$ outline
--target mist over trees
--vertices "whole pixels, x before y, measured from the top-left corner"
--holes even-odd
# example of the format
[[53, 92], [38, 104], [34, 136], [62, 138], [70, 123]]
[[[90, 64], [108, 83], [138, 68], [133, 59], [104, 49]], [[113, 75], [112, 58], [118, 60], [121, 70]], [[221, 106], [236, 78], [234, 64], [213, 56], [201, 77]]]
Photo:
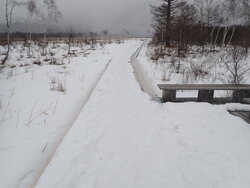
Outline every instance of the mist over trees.
[[61, 14], [57, 7], [56, 1], [54, 0], [43, 0], [43, 2], [40, 2], [36, 0], [6, 0], [5, 3], [5, 31], [6, 37], [7, 51], [6, 51], [4, 59], [2, 60], [2, 64], [6, 64], [5, 63], [8, 59], [10, 51], [11, 41], [12, 26], [13, 20], [13, 15], [15, 12], [17, 8], [23, 8], [26, 12], [26, 17], [22, 18], [19, 19], [24, 22], [26, 26], [26, 40], [29, 47], [28, 54], [28, 56], [31, 56], [30, 51], [32, 38], [32, 34], [35, 23], [36, 24], [39, 22], [44, 22], [45, 24], [45, 30], [43, 31], [44, 35], [44, 45], [46, 45], [46, 33], [48, 29], [47, 24], [48, 26], [48, 23], [57, 21], [59, 17], [60, 19]]
[[166, 46], [177, 46], [179, 51], [186, 51], [189, 45], [200, 45], [203, 50], [205, 45], [209, 45], [211, 50], [214, 50], [215, 46], [220, 46], [225, 47], [231, 44], [243, 46], [247, 51], [250, 45], [250, 0], [224, 0], [220, 1], [214, 0], [195, 0], [191, 3], [180, 0], [164, 0], [160, 6], [151, 6], [151, 12], [153, 15], [153, 21], [152, 25], [154, 29], [154, 42]]

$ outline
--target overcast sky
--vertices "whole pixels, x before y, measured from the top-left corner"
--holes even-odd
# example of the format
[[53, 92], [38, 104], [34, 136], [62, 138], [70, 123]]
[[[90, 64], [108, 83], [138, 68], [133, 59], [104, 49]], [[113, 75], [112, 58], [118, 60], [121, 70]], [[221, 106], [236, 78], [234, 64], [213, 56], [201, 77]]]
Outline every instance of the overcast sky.
[[[60, 22], [60, 26], [65, 30], [71, 26], [76, 30], [81, 31], [93, 31], [97, 32], [102, 30], [107, 29], [111, 32], [122, 32], [123, 28], [134, 34], [144, 34], [150, 29], [151, 19], [149, 4], [158, 4], [162, 1], [158, 0], [57, 0], [58, 6], [63, 15]], [[0, 0], [0, 10], [1, 22], [5, 21], [4, 20], [4, 4], [5, 0]], [[16, 9], [15, 16], [18, 17], [23, 17], [23, 10], [19, 9]], [[41, 1], [43, 0], [36, 0]]]

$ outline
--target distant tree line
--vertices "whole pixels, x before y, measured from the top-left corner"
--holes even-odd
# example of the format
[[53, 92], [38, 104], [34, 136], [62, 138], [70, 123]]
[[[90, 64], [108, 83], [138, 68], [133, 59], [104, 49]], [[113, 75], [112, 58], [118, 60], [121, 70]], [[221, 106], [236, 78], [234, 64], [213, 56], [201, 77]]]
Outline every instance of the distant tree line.
[[[28, 41], [29, 39], [29, 35], [28, 37], [27, 33], [21, 32], [14, 32], [10, 34], [10, 39], [11, 37], [12, 41]], [[68, 37], [69, 33], [65, 32], [50, 32], [52, 33], [47, 33], [47, 40], [49, 40], [51, 38], [55, 39], [66, 38]], [[43, 40], [44, 38], [44, 33], [33, 33], [32, 36], [32, 40]], [[0, 33], [0, 41], [1, 45], [6, 45], [6, 33]], [[86, 37], [90, 35], [87, 33], [74, 33], [74, 37]]]
[[[106, 41], [110, 38], [121, 38], [119, 39], [126, 38], [130, 38], [134, 37], [129, 33], [130, 32], [117, 34], [111, 33], [107, 33], [103, 31], [98, 33], [94, 32], [73, 32], [75, 31], [71, 29], [70, 28], [68, 32], [47, 32], [46, 37], [47, 41], [53, 40], [56, 39], [75, 38], [88, 38], [103, 39]], [[28, 42], [29, 38], [29, 34], [25, 32], [17, 32], [19, 31], [10, 33], [10, 37], [11, 41], [21, 41]], [[44, 33], [32, 33], [32, 40], [35, 41], [40, 40], [44, 40]], [[7, 33], [5, 32], [1, 33], [0, 31], [0, 45], [7, 45], [7, 42], [6, 37]]]
[[178, 52], [187, 50], [189, 45], [200, 45], [203, 50], [205, 45], [209, 45], [210, 49], [214, 50], [216, 46], [227, 46], [231, 44], [243, 46], [247, 51], [250, 45], [250, 0], [194, 0], [192, 4], [182, 0], [161, 0], [164, 2], [159, 6], [151, 6], [151, 12], [153, 15], [153, 21], [152, 25], [154, 29], [154, 43], [166, 46], [178, 46]]

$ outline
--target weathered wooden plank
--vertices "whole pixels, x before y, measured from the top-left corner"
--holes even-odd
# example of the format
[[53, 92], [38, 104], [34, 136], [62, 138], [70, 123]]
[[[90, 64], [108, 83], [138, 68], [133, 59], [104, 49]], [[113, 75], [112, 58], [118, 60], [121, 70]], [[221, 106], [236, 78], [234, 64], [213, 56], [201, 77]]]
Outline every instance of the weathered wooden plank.
[[250, 85], [246, 84], [241, 84], [237, 85], [233, 84], [159, 84], [158, 87], [162, 90], [249, 90], [250, 92]]

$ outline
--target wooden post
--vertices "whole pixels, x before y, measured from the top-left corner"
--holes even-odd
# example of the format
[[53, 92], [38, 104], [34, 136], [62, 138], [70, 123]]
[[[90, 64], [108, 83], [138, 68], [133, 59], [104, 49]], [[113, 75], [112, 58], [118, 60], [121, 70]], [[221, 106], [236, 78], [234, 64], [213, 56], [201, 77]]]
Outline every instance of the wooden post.
[[175, 102], [176, 100], [176, 90], [173, 90], [169, 91], [163, 90], [162, 98], [163, 102]]
[[240, 90], [235, 90], [233, 93], [233, 102], [242, 102], [243, 100], [244, 95], [244, 91]]
[[249, 98], [250, 96], [250, 91], [246, 90], [235, 90], [233, 93], [233, 102], [243, 102], [243, 98]]
[[198, 93], [198, 102], [207, 102], [211, 103], [213, 100], [214, 94], [214, 90], [199, 90]]

